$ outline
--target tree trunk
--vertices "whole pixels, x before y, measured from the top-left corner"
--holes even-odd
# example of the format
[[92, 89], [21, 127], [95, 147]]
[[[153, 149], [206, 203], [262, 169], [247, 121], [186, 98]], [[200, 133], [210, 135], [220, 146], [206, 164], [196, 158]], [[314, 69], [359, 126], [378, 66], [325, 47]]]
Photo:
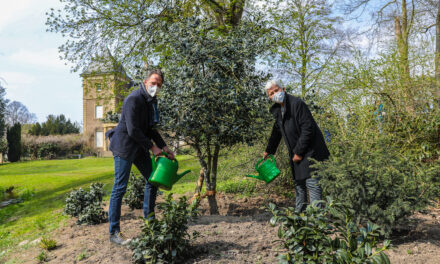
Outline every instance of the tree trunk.
[[[197, 184], [194, 195], [191, 202], [195, 199], [207, 197], [210, 209], [210, 214], [212, 215], [219, 214], [218, 207], [216, 199], [216, 182], [218, 162], [218, 158], [220, 147], [217, 143], [214, 147], [214, 153], [211, 153], [211, 146], [208, 138], [206, 147], [207, 161], [205, 161], [205, 156], [202, 152], [201, 146], [197, 143], [192, 145], [196, 151], [201, 167], [199, 178]], [[205, 182], [206, 188], [206, 192], [203, 196], [201, 193], [203, 186], [203, 182]]]
[[414, 112], [414, 99], [412, 94], [411, 86], [409, 60], [409, 36], [410, 26], [408, 22], [407, 0], [402, 0], [401, 7], [401, 18], [398, 16], [395, 17], [395, 32], [398, 49], [399, 59], [399, 65], [401, 77], [401, 82], [403, 93], [404, 102], [402, 102], [405, 108], [408, 113], [413, 114]]
[[[440, 106], [440, 3], [437, 3], [438, 5], [436, 20], [436, 33], [435, 38], [436, 42], [435, 51], [435, 73], [436, 87], [434, 93], [437, 103], [438, 106]], [[440, 141], [440, 125], [438, 126], [437, 135], [437, 140]]]
[[435, 94], [436, 94], [436, 98], [439, 99], [440, 97], [440, 4], [438, 4], [438, 7], [436, 19], [436, 34], [435, 38], [436, 42], [435, 51], [435, 76], [437, 87]]
[[196, 199], [197, 199], [201, 197], [201, 193], [203, 186], [204, 179], [207, 177], [207, 172], [208, 168], [206, 162], [205, 162], [203, 154], [199, 144], [197, 142], [193, 145], [192, 145], [195, 150], [196, 150], [197, 156], [199, 160], [201, 167], [199, 178], [197, 182], [197, 184], [194, 195], [191, 201], [191, 204], [195, 198]]
[[217, 201], [216, 200], [216, 178], [217, 176], [218, 158], [220, 148], [220, 144], [216, 144], [212, 158], [211, 172], [210, 176], [210, 183], [206, 182], [206, 186], [207, 190], [206, 196], [207, 196], [210, 209], [210, 213], [211, 215], [215, 215], [219, 214]]

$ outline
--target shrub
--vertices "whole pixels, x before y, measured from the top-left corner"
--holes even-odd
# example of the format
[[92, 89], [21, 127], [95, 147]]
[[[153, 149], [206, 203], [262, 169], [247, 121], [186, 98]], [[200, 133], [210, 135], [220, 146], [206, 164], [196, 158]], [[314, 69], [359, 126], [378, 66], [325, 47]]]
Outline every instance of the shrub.
[[144, 197], [145, 185], [145, 180], [143, 176], [139, 174], [140, 175], [137, 175], [133, 173], [131, 173], [128, 186], [127, 191], [123, 199], [124, 203], [128, 205], [132, 210], [137, 209], [141, 209], [143, 206]]
[[384, 228], [387, 236], [391, 235], [392, 229], [405, 222], [407, 218], [417, 210], [423, 209], [428, 205], [431, 198], [435, 196], [439, 180], [440, 162], [429, 164], [419, 162], [401, 155], [398, 148], [393, 144], [388, 136], [383, 135], [375, 138], [371, 141], [367, 140], [358, 141], [354, 140], [333, 145], [333, 154], [328, 161], [315, 165], [318, 169], [317, 174], [320, 178], [320, 182], [325, 193], [346, 206], [354, 210], [363, 222], [370, 221], [380, 225]]
[[46, 251], [42, 250], [37, 256], [36, 258], [39, 262], [40, 263], [47, 262], [49, 259], [49, 257]]
[[102, 209], [103, 187], [103, 183], [92, 183], [89, 191], [86, 191], [81, 188], [79, 190], [75, 190], [69, 193], [66, 199], [66, 204], [64, 212], [68, 215], [72, 217], [78, 217], [77, 224], [88, 224], [90, 225], [104, 223], [107, 219], [107, 213]]
[[278, 237], [283, 240], [284, 246], [287, 250], [287, 254], [280, 256], [280, 263], [389, 263], [389, 259], [383, 252], [389, 248], [390, 241], [385, 241], [383, 246], [379, 248], [378, 239], [381, 233], [379, 226], [369, 223], [364, 227], [360, 227], [358, 222], [354, 221], [353, 211], [345, 207], [341, 204], [333, 202], [329, 197], [323, 209], [314, 206], [317, 204], [310, 206], [302, 213], [295, 213], [294, 208], [289, 208], [279, 211], [274, 204], [269, 204], [269, 209], [273, 215], [270, 222], [273, 226], [279, 224]]
[[82, 135], [74, 134], [70, 134], [68, 135], [37, 136], [25, 135], [23, 136], [22, 147], [23, 155], [28, 157], [32, 159], [51, 159], [60, 157], [68, 155], [68, 154], [84, 152], [86, 148], [86, 141]]
[[57, 242], [55, 240], [48, 238], [42, 238], [42, 240], [40, 242], [40, 246], [42, 249], [49, 250], [49, 251], [56, 248], [57, 246]]
[[190, 206], [187, 202], [186, 197], [181, 197], [178, 202], [172, 199], [172, 194], [169, 194], [163, 203], [158, 204], [158, 209], [163, 212], [161, 220], [156, 218], [145, 221], [143, 226], [141, 235], [133, 239], [130, 246], [133, 251], [132, 259], [136, 263], [174, 263], [182, 258], [189, 248], [190, 240], [197, 238], [197, 233], [193, 233], [192, 238], [188, 233], [188, 221], [197, 216], [197, 203], [196, 199]]
[[21, 126], [18, 122], [12, 126], [12, 127], [8, 128], [7, 132], [8, 150], [8, 160], [11, 162], [16, 162], [20, 160], [21, 156]]
[[35, 195], [35, 191], [30, 189], [25, 188], [21, 190], [20, 190], [18, 194], [18, 198], [24, 201], [27, 201], [32, 199]]
[[6, 139], [0, 137], [0, 155], [4, 153], [7, 153], [8, 149], [8, 143]]

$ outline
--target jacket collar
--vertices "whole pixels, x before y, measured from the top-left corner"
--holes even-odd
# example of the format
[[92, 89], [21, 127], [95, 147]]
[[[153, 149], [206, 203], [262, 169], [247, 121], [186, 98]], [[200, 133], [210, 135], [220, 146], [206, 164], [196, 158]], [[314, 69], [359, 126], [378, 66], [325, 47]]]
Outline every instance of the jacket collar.
[[270, 111], [273, 116], [277, 119], [279, 118], [281, 119], [282, 118], [283, 121], [285, 120], [287, 116], [290, 116], [290, 110], [289, 112], [290, 107], [290, 103], [289, 96], [286, 92], [285, 99], [285, 107], [286, 111], [283, 118], [282, 117], [281, 112], [281, 105], [277, 103], [275, 103], [271, 106]]

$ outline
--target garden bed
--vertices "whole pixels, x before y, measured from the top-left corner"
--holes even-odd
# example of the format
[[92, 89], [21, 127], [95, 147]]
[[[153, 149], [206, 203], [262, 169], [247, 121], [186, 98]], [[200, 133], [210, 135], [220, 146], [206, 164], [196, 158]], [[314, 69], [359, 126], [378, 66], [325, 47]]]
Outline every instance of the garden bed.
[[[277, 240], [277, 229], [270, 226], [269, 221], [271, 214], [265, 211], [265, 205], [270, 201], [282, 206], [293, 204], [293, 201], [277, 196], [261, 196], [238, 198], [231, 195], [218, 194], [218, 202], [220, 214], [215, 216], [207, 215], [209, 211], [207, 201], [202, 201], [201, 206], [202, 214], [197, 221], [191, 223], [189, 231], [198, 231], [202, 235], [192, 245], [191, 255], [184, 263], [277, 263], [277, 256], [284, 253], [283, 246]], [[49, 263], [131, 263], [131, 251], [124, 247], [115, 246], [108, 241], [108, 223], [95, 226], [79, 226], [75, 224], [75, 219], [70, 219], [65, 226], [52, 233], [52, 237], [59, 243], [57, 249], [49, 253]], [[428, 264], [440, 263], [440, 209], [437, 207], [423, 213], [417, 213], [412, 218], [412, 222], [397, 236], [393, 237], [392, 249], [387, 252], [392, 263], [421, 263]], [[127, 237], [135, 237], [140, 233], [142, 210], [131, 211], [127, 206], [123, 206], [121, 224], [123, 231]], [[30, 244], [23, 243], [22, 249], [10, 256], [10, 262], [15, 261], [26, 263], [34, 263], [40, 249]]]

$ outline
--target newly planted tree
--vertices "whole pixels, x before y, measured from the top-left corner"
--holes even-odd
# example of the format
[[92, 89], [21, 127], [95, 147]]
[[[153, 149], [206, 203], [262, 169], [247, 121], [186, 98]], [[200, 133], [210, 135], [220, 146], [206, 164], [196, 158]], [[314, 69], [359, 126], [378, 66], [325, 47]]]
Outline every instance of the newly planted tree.
[[261, 124], [267, 113], [266, 102], [263, 97], [262, 82], [266, 76], [256, 70], [255, 66], [258, 55], [263, 54], [268, 43], [262, 37], [262, 27], [254, 21], [247, 21], [225, 33], [215, 30], [209, 31], [210, 25], [209, 21], [197, 19], [188, 19], [183, 22], [170, 25], [168, 33], [170, 37], [163, 41], [163, 45], [168, 45], [167, 54], [163, 58], [162, 65], [168, 76], [167, 87], [161, 94], [160, 103], [163, 115], [164, 129], [175, 133], [171, 135], [178, 139], [183, 140], [195, 149], [202, 169], [201, 178], [196, 192], [200, 194], [201, 184], [205, 181], [212, 215], [218, 212], [215, 197], [217, 179], [218, 161], [221, 149], [240, 143], [251, 143], [262, 130]]

